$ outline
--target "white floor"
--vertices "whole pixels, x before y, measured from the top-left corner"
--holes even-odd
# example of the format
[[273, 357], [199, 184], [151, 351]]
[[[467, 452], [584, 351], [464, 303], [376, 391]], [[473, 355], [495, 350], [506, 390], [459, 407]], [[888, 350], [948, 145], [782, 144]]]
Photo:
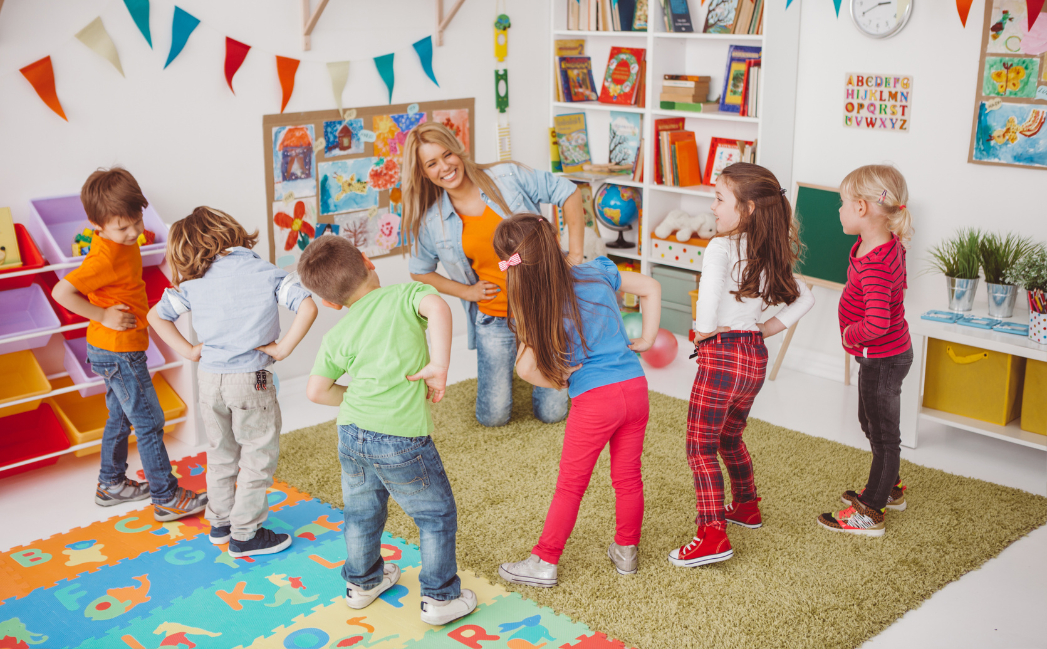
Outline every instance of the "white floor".
[[[939, 647], [1047, 647], [1047, 528], [1041, 527], [1017, 542], [982, 567], [947, 586], [864, 646], [868, 648]], [[97, 455], [83, 458], [64, 457], [57, 465], [0, 481], [0, 551], [138, 508], [139, 504], [103, 510], [93, 504], [93, 489], [97, 473]], [[919, 464], [1014, 487], [1047, 497], [1047, 453], [934, 424], [924, 423], [918, 449], [903, 449], [902, 457]], [[753, 416], [800, 431], [862, 448], [867, 443], [856, 421], [857, 388], [783, 368], [777, 381], [766, 383], [752, 411]], [[286, 431], [333, 419], [337, 410], [313, 404], [304, 399], [304, 380], [284, 380], [279, 397]], [[646, 368], [650, 387], [656, 391], [687, 400], [694, 374], [687, 344], [681, 344], [679, 358], [663, 370]], [[450, 383], [476, 377], [475, 353], [467, 350], [463, 336], [455, 339]], [[198, 451], [174, 439], [167, 445], [171, 458], [178, 458]], [[920, 513], [928, 525], [935, 525], [932, 506]], [[136, 454], [132, 453], [130, 474], [140, 468]], [[962, 537], [963, 529], [945, 531]], [[992, 512], [971, 512], [991, 516]]]

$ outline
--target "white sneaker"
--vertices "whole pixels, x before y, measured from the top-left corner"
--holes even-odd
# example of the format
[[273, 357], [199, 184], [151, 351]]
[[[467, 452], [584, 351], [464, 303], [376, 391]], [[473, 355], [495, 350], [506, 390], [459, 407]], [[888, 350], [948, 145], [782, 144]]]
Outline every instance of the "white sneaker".
[[517, 584], [549, 588], [557, 585], [557, 565], [541, 560], [537, 555], [533, 554], [527, 559], [519, 562], [501, 564], [499, 571], [500, 576], [508, 582]]
[[608, 556], [615, 566], [618, 573], [622, 575], [631, 575], [637, 573], [638, 561], [638, 549], [636, 545], [624, 546], [612, 542], [608, 548]]
[[459, 597], [451, 600], [441, 601], [425, 596], [421, 596], [421, 621], [433, 626], [442, 626], [467, 615], [475, 610], [478, 602], [475, 593], [468, 589], [462, 589]]
[[397, 583], [400, 577], [400, 569], [396, 564], [390, 563], [385, 563], [383, 571], [384, 575], [382, 582], [377, 586], [369, 590], [364, 590], [353, 584], [346, 582], [346, 590], [345, 601], [348, 606], [353, 609], [363, 609], [372, 603], [377, 597]]

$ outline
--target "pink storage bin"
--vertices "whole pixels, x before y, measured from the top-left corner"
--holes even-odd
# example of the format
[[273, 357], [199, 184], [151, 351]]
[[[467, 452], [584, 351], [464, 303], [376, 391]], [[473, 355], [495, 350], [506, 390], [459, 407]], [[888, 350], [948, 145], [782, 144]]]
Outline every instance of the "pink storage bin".
[[[94, 372], [87, 360], [87, 343], [85, 337], [72, 340], [65, 340], [64, 366], [74, 384], [79, 384], [100, 379], [101, 377]], [[149, 346], [146, 352], [147, 366], [151, 374], [158, 368], [165, 364], [166, 360], [154, 341], [150, 338]], [[105, 384], [83, 388], [78, 390], [82, 398], [105, 393]]]
[[0, 292], [0, 355], [45, 346], [50, 338], [50, 333], [10, 342], [3, 342], [8, 338], [20, 335], [56, 329], [61, 326], [60, 322], [40, 286], [34, 283], [27, 287]]
[[[82, 261], [83, 257], [72, 257], [72, 244], [76, 235], [88, 228], [94, 228], [88, 220], [79, 195], [71, 195], [48, 198], [34, 199], [30, 201], [30, 216], [28, 224], [29, 229], [50, 264], [59, 264]], [[163, 262], [167, 239], [168, 228], [150, 204], [143, 212], [144, 228], [155, 233], [155, 243], [141, 247], [143, 266], [156, 266]], [[55, 269], [58, 278], [62, 278], [74, 268]]]

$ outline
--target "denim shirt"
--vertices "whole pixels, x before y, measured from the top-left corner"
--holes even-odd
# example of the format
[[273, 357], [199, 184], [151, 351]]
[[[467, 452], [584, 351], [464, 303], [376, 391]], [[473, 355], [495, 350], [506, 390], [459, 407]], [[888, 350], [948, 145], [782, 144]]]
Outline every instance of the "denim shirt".
[[273, 364], [273, 358], [255, 348], [276, 341], [280, 334], [278, 304], [295, 312], [311, 293], [302, 287], [296, 273], [290, 274], [262, 259], [250, 249], [234, 247], [215, 258], [203, 277], [182, 282], [179, 289], [167, 288], [156, 309], [163, 320], [174, 321], [183, 313], [193, 311], [192, 327], [203, 344], [199, 367], [203, 371], [221, 374], [252, 372], [263, 369]]
[[[474, 285], [478, 280], [464, 251], [462, 240], [463, 222], [454, 209], [446, 190], [439, 201], [430, 207], [424, 216], [416, 246], [412, 245], [408, 271], [415, 276], [436, 271], [438, 262], [442, 262], [450, 279], [466, 285]], [[506, 203], [511, 208], [511, 214], [505, 214], [495, 201], [481, 190], [481, 196], [485, 204], [504, 219], [516, 213], [527, 212], [540, 213], [540, 203], [550, 203], [561, 207], [577, 188], [571, 180], [538, 170], [529, 170], [510, 163], [506, 163], [484, 170], [496, 183]], [[475, 322], [478, 311], [478, 303], [462, 300], [467, 315], [468, 349], [475, 349]]]

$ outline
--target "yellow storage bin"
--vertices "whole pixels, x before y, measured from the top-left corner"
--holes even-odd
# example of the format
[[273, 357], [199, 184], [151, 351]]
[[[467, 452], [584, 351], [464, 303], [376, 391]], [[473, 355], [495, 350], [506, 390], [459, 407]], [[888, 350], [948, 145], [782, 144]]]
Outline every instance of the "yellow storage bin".
[[1047, 363], [1034, 360], [1027, 360], [1025, 374], [1020, 426], [1022, 430], [1047, 436]]
[[926, 407], [1004, 426], [1020, 415], [1025, 358], [936, 339], [928, 339], [923, 404]]
[[[103, 433], [108, 414], [104, 393], [84, 398], [74, 391], [48, 398], [56, 414], [72, 445], [76, 445], [100, 439]], [[159, 372], [151, 378], [166, 421], [183, 416], [187, 407]], [[100, 445], [73, 452], [79, 457], [100, 452]], [[72, 385], [71, 380], [64, 377], [55, 380], [53, 384], [55, 389]], [[174, 425], [164, 427], [164, 432], [170, 432]], [[137, 438], [132, 434], [130, 441], [135, 444]]]
[[35, 400], [14, 406], [3, 407], [4, 403], [28, 397], [46, 394], [52, 390], [51, 385], [33, 353], [26, 350], [0, 355], [0, 418], [34, 410], [41, 404], [42, 400]]

